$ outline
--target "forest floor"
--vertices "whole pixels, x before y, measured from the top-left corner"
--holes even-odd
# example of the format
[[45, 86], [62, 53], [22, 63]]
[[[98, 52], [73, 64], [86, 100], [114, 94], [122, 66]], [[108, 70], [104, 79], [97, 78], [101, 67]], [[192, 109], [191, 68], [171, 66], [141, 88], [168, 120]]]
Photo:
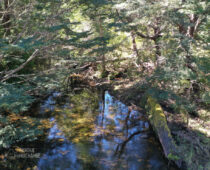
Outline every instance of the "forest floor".
[[[177, 144], [181, 159], [185, 162], [187, 169], [196, 170], [200, 169], [206, 170], [210, 170], [210, 114], [207, 110], [198, 110], [199, 116], [195, 117], [178, 114], [165, 110], [163, 105], [160, 105], [163, 107], [164, 113], [167, 119], [168, 126], [171, 131], [171, 133], [176, 144]], [[119, 80], [107, 81], [102, 82], [109, 88], [111, 94], [113, 95], [119, 100], [130, 106], [143, 112], [146, 112], [141, 103], [144, 93], [141, 88], [139, 88], [140, 84], [143, 83], [140, 79], [136, 79], [132, 81], [128, 79], [117, 79]]]

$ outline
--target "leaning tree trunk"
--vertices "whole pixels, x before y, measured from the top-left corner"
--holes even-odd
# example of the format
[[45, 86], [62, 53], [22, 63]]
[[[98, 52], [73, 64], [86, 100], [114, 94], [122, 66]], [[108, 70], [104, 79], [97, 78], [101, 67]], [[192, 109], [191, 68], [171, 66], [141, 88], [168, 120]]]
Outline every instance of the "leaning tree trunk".
[[183, 166], [182, 162], [183, 162], [179, 156], [179, 154], [177, 150], [177, 147], [171, 135], [170, 129], [168, 128], [166, 118], [161, 107], [157, 102], [157, 101], [150, 96], [149, 95], [147, 102], [147, 107], [150, 120], [150, 122], [153, 128], [159, 139], [163, 149], [164, 153], [165, 156], [170, 160], [171, 160], [176, 163], [177, 166], [181, 168]]

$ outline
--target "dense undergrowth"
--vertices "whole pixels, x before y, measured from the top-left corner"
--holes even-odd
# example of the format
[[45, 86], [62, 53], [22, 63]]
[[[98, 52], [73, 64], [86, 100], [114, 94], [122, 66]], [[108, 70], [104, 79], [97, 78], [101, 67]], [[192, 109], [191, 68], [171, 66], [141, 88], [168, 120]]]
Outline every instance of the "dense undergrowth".
[[[21, 115], [28, 114], [27, 110], [39, 99], [55, 90], [61, 91], [65, 89], [67, 80], [75, 73], [79, 74], [94, 85], [98, 85], [106, 81], [120, 93], [123, 99], [132, 103], [137, 103], [141, 100], [141, 108], [145, 106], [146, 96], [150, 95], [158, 101], [164, 109], [171, 131], [174, 127], [174, 136], [183, 150], [191, 148], [185, 157], [189, 164], [195, 163], [193, 169], [199, 168], [204, 169], [202, 163], [194, 161], [197, 154], [208, 158], [209, 154], [203, 155], [200, 149], [208, 144], [209, 130], [210, 79], [209, 68], [210, 63], [209, 56], [209, 36], [208, 32], [209, 22], [209, 2], [200, 0], [172, 1], [147, 1], [141, 0], [127, 1], [115, 0], [111, 1], [101, 0], [92, 0], [85, 1], [81, 0], [65, 1], [50, 0], [42, 1], [37, 0], [27, 1], [18, 1], [5, 0], [0, 2], [0, 26], [0, 136], [0, 147], [10, 147], [13, 143], [23, 140], [36, 140], [41, 133], [38, 128], [40, 121], [37, 117], [30, 121], [39, 123], [25, 130], [26, 123]], [[188, 130], [184, 136], [181, 132], [176, 135], [178, 125]], [[194, 136], [196, 143], [187, 144], [189, 136]], [[9, 120], [11, 115], [17, 115], [17, 122]], [[197, 130], [201, 131], [201, 134], [197, 134]]]

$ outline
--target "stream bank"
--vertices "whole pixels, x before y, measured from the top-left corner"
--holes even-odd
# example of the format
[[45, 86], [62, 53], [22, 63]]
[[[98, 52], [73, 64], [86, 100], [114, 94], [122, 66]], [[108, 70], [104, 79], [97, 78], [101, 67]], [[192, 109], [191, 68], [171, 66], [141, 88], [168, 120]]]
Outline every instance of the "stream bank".
[[168, 162], [163, 157], [160, 146], [150, 128], [147, 120], [144, 116], [144, 114], [133, 108], [130, 108], [112, 96], [104, 88], [101, 92], [95, 88], [89, 89], [84, 87], [78, 88], [64, 96], [59, 93], [54, 93], [45, 100], [34, 112], [33, 116], [42, 118], [42, 122], [48, 122], [50, 125], [44, 138], [40, 136], [36, 142], [28, 143], [17, 143], [7, 151], [5, 151], [4, 158], [0, 162], [1, 169], [10, 170], [29, 169], [38, 169], [42, 170], [59, 168], [64, 169], [82, 169], [86, 170], [99, 169], [140, 169], [165, 170], [169, 169], [174, 170], [173, 166], [168, 167]]
[[[173, 140], [177, 147], [177, 151], [178, 155], [177, 155], [182, 162], [182, 169], [198, 170], [196, 169], [206, 170], [210, 169], [210, 121], [209, 117], [205, 117], [203, 120], [202, 117], [195, 117], [189, 116], [191, 117], [186, 118], [186, 116], [186, 115], [174, 113], [173, 111], [165, 107], [164, 103], [160, 103], [162, 108], [163, 108], [163, 112], [166, 118], [168, 127], [172, 136]], [[141, 80], [136, 80], [132, 81], [128, 79], [122, 79], [120, 80], [116, 80], [109, 83], [110, 93], [120, 100], [133, 108], [140, 110], [146, 114], [147, 114], [144, 107], [146, 103], [147, 97], [145, 97], [145, 89], [142, 89], [141, 86], [142, 85]], [[186, 123], [186, 119], [188, 122], [188, 126]], [[171, 155], [169, 157], [175, 158]], [[156, 134], [156, 135], [158, 139], [158, 134]], [[205, 113], [209, 116], [210, 114]]]
[[[209, 142], [209, 138], [202, 134], [194, 130], [190, 126], [186, 127], [182, 119], [178, 119], [179, 114], [173, 114], [168, 111], [161, 105], [164, 109], [164, 113], [167, 119], [167, 123], [172, 135], [173, 139], [178, 147], [179, 153], [182, 154], [178, 156], [186, 163], [186, 167], [182, 168], [194, 169], [197, 170], [198, 168], [203, 169], [208, 169], [209, 164], [208, 163], [209, 150], [208, 146]], [[93, 90], [97, 88], [102, 91], [108, 90], [110, 95], [114, 96], [120, 101], [126, 104], [130, 110], [135, 110], [143, 114], [148, 119], [146, 115], [145, 106], [145, 100], [144, 95], [145, 91], [140, 88], [139, 89], [140, 85], [136, 81], [124, 80], [109, 81], [105, 80], [97, 83], [92, 83], [91, 88]], [[52, 109], [54, 109], [53, 104], [54, 106], [55, 102], [50, 103], [51, 99], [57, 96], [59, 101], [62, 103], [62, 97], [58, 97], [55, 93], [55, 96], [49, 96], [46, 101], [50, 102], [47, 105], [53, 106], [46, 110], [44, 116], [42, 113], [42, 119], [47, 119], [51, 117]], [[48, 145], [53, 148], [53, 142], [46, 143], [42, 136], [42, 142], [36, 142], [48, 148]], [[11, 152], [13, 153], [17, 150], [22, 151], [18, 148], [24, 148], [26, 143], [22, 145], [16, 145], [12, 148]], [[57, 143], [61, 144], [66, 140], [63, 138], [56, 138], [52, 140]], [[49, 122], [44, 121], [46, 127], [51, 128], [50, 123], [53, 127], [54, 120], [53, 119]], [[13, 121], [20, 119], [27, 120], [26, 118], [22, 117], [12, 117]], [[84, 89], [88, 86], [83, 86], [80, 88], [75, 88], [76, 91], [78, 91], [84, 88]], [[37, 117], [37, 112], [30, 115]], [[190, 118], [190, 121], [194, 121], [197, 119]], [[43, 150], [41, 153], [43, 154], [47, 151]], [[54, 111], [59, 113], [59, 109]], [[33, 144], [28, 146], [35, 146]], [[6, 156], [1, 155], [2, 158]], [[32, 108], [31, 112], [35, 108]], [[198, 160], [197, 158], [198, 154], [199, 156]], [[40, 152], [40, 147], [38, 151]], [[83, 136], [79, 136], [80, 138]]]

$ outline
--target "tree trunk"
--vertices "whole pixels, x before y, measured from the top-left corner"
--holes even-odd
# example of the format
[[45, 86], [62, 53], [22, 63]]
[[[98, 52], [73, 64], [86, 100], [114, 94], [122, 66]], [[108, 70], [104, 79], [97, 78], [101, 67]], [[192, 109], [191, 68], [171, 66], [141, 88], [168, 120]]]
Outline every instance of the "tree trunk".
[[134, 55], [138, 58], [139, 56], [136, 42], [135, 37], [135, 35], [133, 31], [131, 33], [132, 40], [133, 50]]
[[144, 71], [145, 67], [144, 69], [143, 64], [140, 58], [137, 47], [134, 31], [131, 31], [132, 44], [133, 48], [133, 53], [136, 58], [136, 60], [134, 64], [139, 68], [140, 68], [140, 65]]
[[[106, 58], [104, 52], [101, 56], [102, 66], [102, 77], [106, 77], [107, 76], [106, 67]], [[104, 29], [102, 25], [102, 20], [99, 16], [98, 22], [99, 20], [98, 24], [99, 22], [99, 33], [100, 37], [102, 37], [103, 39], [104, 35]], [[104, 47], [105, 49], [105, 44]]]
[[192, 25], [188, 27], [187, 34], [185, 34], [189, 37], [194, 38], [194, 35], [198, 27], [199, 23], [199, 19], [197, 15], [193, 14], [192, 14], [189, 16], [190, 20], [190, 24], [192, 24]]
[[158, 42], [158, 38], [155, 38], [154, 40], [156, 52], [155, 51], [156, 57], [156, 67], [159, 67], [160, 63], [160, 58], [161, 54], [160, 47]]
[[[191, 25], [187, 27], [184, 26], [184, 23], [183, 25], [179, 24], [178, 26], [180, 34], [182, 34], [187, 37], [192, 38], [194, 38], [196, 32], [201, 22], [200, 18], [195, 14], [190, 14], [189, 16], [189, 20]], [[196, 68], [192, 65], [192, 59], [190, 54], [189, 53], [189, 49], [184, 46], [182, 46], [186, 53], [187, 53], [186, 55], [185, 66], [189, 68], [189, 69], [195, 73], [197, 73], [197, 72]], [[183, 38], [180, 39], [183, 40]]]

